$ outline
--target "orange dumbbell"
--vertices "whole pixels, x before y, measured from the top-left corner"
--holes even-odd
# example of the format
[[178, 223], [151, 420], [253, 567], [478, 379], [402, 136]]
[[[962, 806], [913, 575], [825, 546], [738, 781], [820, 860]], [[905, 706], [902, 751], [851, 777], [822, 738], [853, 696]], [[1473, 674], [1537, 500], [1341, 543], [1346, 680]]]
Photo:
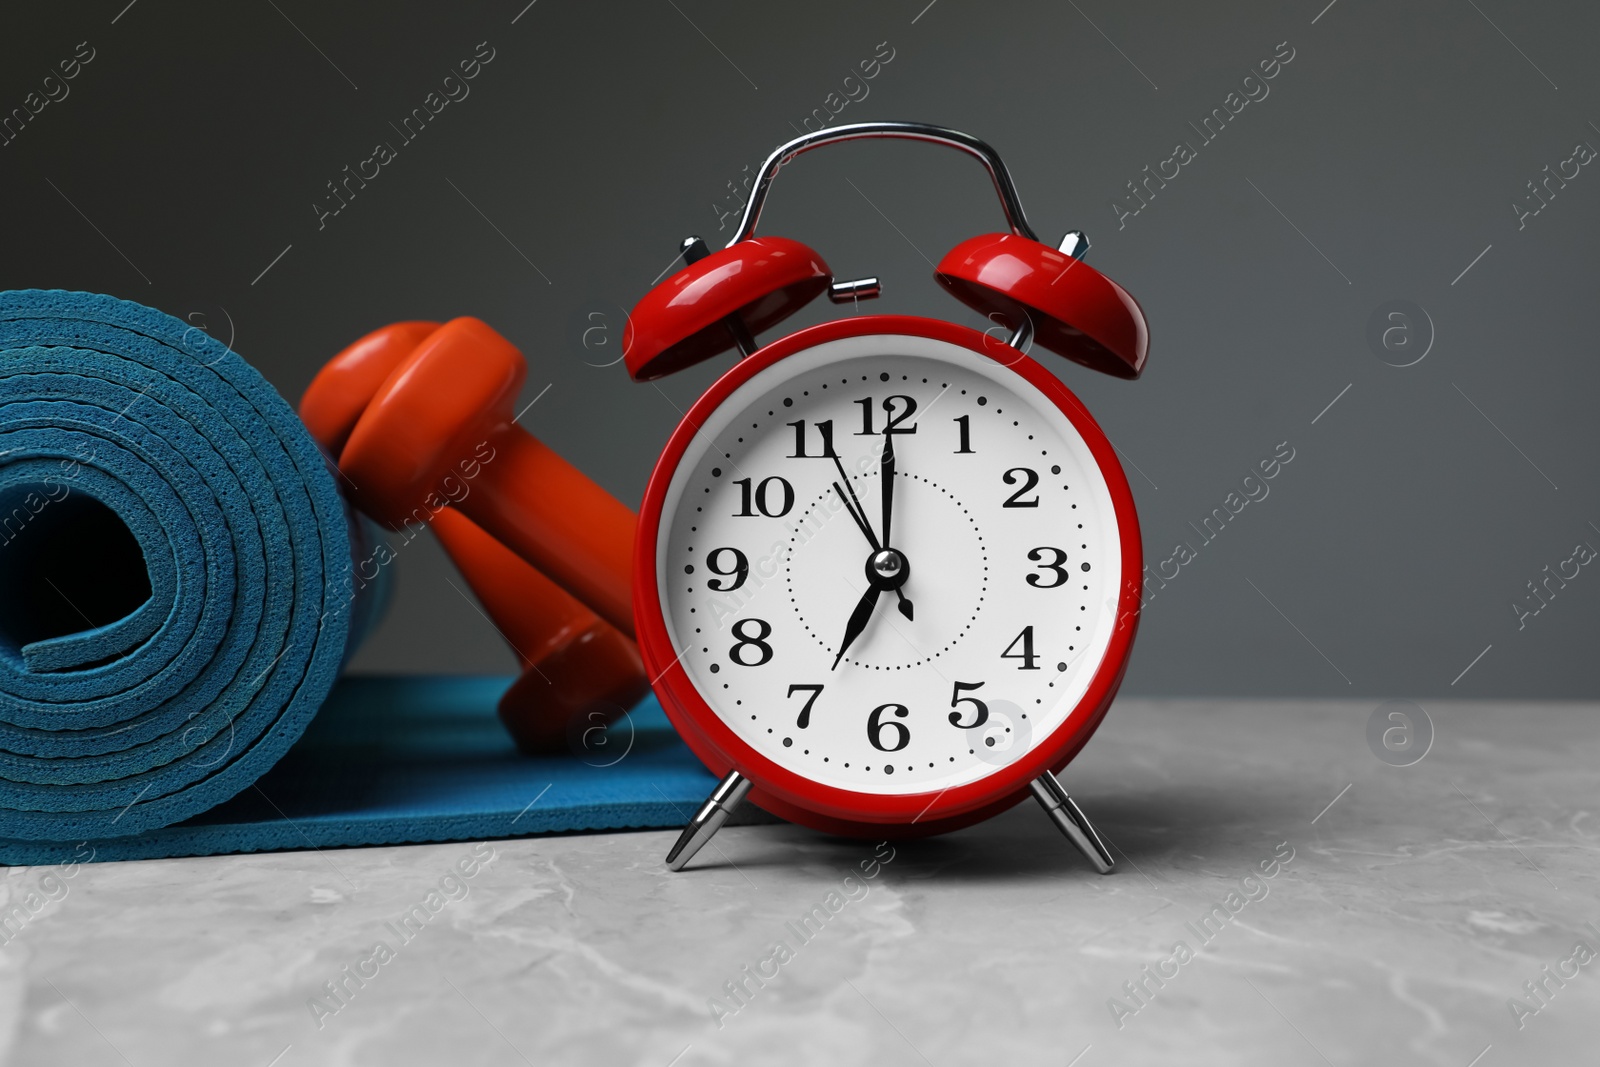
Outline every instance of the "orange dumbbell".
[[[516, 654], [524, 673], [500, 700], [499, 715], [520, 748], [533, 754], [584, 748], [590, 731], [621, 714], [649, 690], [634, 644], [455, 509], [445, 508], [428, 512], [429, 523], [479, 599], [487, 615]], [[439, 325], [431, 322], [402, 322], [380, 329], [349, 346], [322, 369], [302, 399], [301, 414], [312, 434], [332, 454], [339, 454], [376, 393], [399, 366]]]
[[433, 529], [475, 592], [487, 615], [517, 655], [524, 672], [497, 704], [500, 718], [521, 749], [529, 753], [574, 752], [581, 755], [590, 749], [590, 731], [620, 717], [650, 690], [642, 662], [634, 644], [453, 508], [443, 510], [433, 518]]
[[[376, 385], [351, 428], [337, 459], [355, 505], [391, 529], [426, 520], [437, 509], [452, 505], [506, 547], [544, 573], [619, 630], [632, 636], [631, 569], [636, 515], [516, 423], [512, 406], [525, 379], [526, 365], [520, 352], [493, 329], [475, 318], [457, 318], [427, 333]], [[378, 376], [380, 360], [355, 355], [351, 368], [334, 377], [365, 386]], [[420, 324], [396, 327], [409, 341], [424, 331]]]

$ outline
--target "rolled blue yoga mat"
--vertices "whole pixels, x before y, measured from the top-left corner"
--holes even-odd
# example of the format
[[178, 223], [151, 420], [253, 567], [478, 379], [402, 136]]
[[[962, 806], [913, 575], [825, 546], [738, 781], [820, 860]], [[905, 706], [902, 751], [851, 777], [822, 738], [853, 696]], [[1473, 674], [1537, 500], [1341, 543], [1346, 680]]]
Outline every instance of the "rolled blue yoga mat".
[[676, 736], [651, 698], [624, 721], [610, 748], [557, 759], [521, 758], [494, 716], [504, 679], [354, 679], [343, 684], [308, 734], [344, 663], [380, 610], [388, 567], [372, 583], [352, 579], [376, 532], [346, 508], [324, 456], [284, 399], [244, 360], [204, 332], [151, 308], [101, 295], [55, 291], [0, 292], [0, 864], [49, 863], [68, 855], [115, 859], [680, 825], [715, 783]]
[[283, 755], [321, 704], [372, 608], [352, 582], [352, 552], [362, 540], [322, 455], [287, 403], [251, 366], [215, 338], [159, 311], [105, 296], [55, 290], [0, 293], [0, 818], [0, 838], [56, 841], [129, 835], [203, 812], [250, 785]]

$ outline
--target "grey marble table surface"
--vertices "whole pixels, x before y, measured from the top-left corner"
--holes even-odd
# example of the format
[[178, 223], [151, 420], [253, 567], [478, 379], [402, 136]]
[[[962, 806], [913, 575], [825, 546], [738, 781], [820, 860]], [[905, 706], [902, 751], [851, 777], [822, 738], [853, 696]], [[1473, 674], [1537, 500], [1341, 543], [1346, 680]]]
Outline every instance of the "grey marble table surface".
[[1456, 1067], [1595, 1062], [1600, 1038], [1600, 827], [1595, 818], [1600, 706], [1430, 703], [1433, 747], [1410, 767], [1380, 761], [1367, 738], [1375, 703], [1122, 701], [1063, 780], [1114, 845], [1118, 871], [1095, 876], [1031, 801], [986, 824], [938, 839], [885, 844], [831, 838], [786, 824], [727, 827], [685, 873], [668, 873], [661, 860], [674, 834], [656, 832], [6, 870], [4, 911], [33, 891], [49, 901], [0, 947], [0, 1062], [12, 1064], [219, 1064], [260, 1067], [312, 1064], [1035, 1064], [1424, 1064]]

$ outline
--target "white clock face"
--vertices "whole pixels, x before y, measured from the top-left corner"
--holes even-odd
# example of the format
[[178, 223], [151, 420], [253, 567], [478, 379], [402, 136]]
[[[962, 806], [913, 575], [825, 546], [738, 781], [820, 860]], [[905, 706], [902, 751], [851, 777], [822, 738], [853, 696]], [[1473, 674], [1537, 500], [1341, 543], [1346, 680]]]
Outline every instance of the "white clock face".
[[[1110, 492], [1086, 443], [1065, 415], [1022, 376], [958, 345], [918, 336], [872, 335], [827, 342], [778, 361], [741, 386], [707, 418], [678, 464], [665, 497], [657, 547], [658, 587], [673, 651], [702, 697], [730, 729], [761, 754], [802, 777], [842, 789], [892, 794], [938, 791], [973, 782], [1014, 761], [1051, 735], [1072, 714], [1105, 654], [1115, 624], [1121, 548]], [[889, 543], [884, 544], [884, 485], [892, 486]], [[893, 477], [883, 478], [885, 442], [892, 442]], [[868, 578], [875, 548], [888, 552]]]

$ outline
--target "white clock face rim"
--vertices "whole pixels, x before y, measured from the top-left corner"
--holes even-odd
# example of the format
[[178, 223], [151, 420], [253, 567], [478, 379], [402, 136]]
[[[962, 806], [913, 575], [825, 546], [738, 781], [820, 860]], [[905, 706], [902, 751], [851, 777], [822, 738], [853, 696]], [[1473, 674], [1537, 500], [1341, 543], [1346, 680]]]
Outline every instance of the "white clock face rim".
[[[1116, 627], [1122, 572], [1121, 534], [1110, 489], [1087, 441], [1051, 399], [1023, 376], [962, 345], [924, 336], [882, 332], [845, 337], [806, 347], [761, 369], [713, 409], [687, 443], [664, 494], [655, 546], [657, 592], [673, 655], [702, 698], [727, 728], [757, 753], [802, 778], [835, 789], [897, 796], [947, 792], [982, 780], [1028, 755], [1075, 717], [1097, 712], [1080, 704], [1102, 665]], [[902, 591], [917, 603], [916, 624], [897, 614], [895, 594], [883, 592], [866, 631], [832, 670], [846, 617], [867, 587], [863, 566], [871, 550], [831, 487], [839, 473], [826, 458], [794, 459], [796, 419], [807, 418], [813, 458], [820, 450], [814, 422], [830, 417], [836, 424], [835, 446], [870, 526], [880, 532], [881, 408], [870, 439], [843, 428], [864, 419], [857, 394], [879, 398], [903, 391], [917, 399], [932, 434], [896, 435], [895, 548], [904, 547], [913, 572]], [[739, 474], [754, 475], [753, 491], [769, 473], [788, 473], [795, 490], [794, 506], [781, 518], [731, 517], [742, 501]], [[870, 746], [865, 731], [870, 711], [893, 700], [910, 713], [899, 718], [927, 741], [886, 753]], [[733, 641], [762, 631], [745, 618], [773, 628], [765, 644], [785, 654], [748, 668], [731, 661]], [[705, 553], [726, 542], [744, 550], [749, 569], [740, 589], [715, 595], [706, 583], [731, 584], [729, 553], [709, 572]], [[958, 415], [969, 415], [968, 432], [987, 441], [987, 455], [963, 474], [956, 456]], [[989, 721], [969, 731], [947, 722], [952, 713], [969, 723], [979, 714], [971, 701], [951, 706], [952, 695], [983, 698]], [[799, 683], [823, 684], [806, 730], [795, 724], [810, 691], [785, 692]], [[1038, 489], [1023, 497], [1024, 476], [1002, 486], [1001, 473], [1026, 464], [1039, 474]], [[878, 737], [892, 747], [901, 737], [893, 708], [879, 717]], [[1027, 645], [1006, 646], [1026, 624], [1035, 629], [1034, 659], [1022, 659]], [[1051, 552], [1027, 561], [1028, 548], [1066, 549], [1065, 569]], [[1039, 507], [1002, 509], [1000, 503], [1012, 494]], [[740, 650], [742, 662], [761, 658], [765, 651], [753, 643]], [[954, 681], [981, 681], [985, 688], [954, 692]], [[1060, 589], [1029, 587], [1028, 575]]]

